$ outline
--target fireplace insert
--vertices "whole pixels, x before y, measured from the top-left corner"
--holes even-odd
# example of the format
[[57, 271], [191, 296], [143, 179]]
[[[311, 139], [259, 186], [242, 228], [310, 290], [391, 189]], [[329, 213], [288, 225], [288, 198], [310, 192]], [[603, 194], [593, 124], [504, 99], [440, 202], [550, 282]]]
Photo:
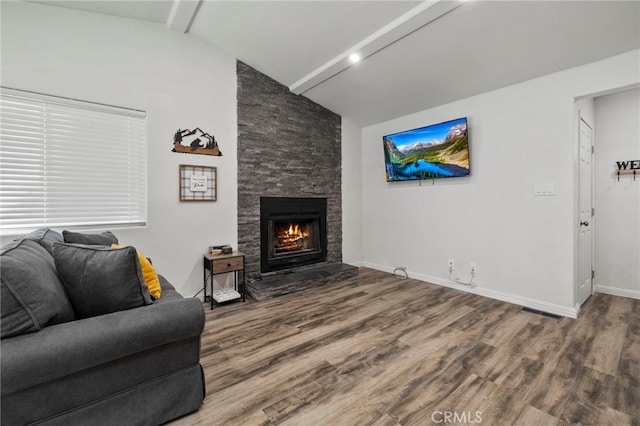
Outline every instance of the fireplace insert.
[[261, 273], [264, 273], [326, 261], [327, 257], [326, 214], [327, 203], [326, 198], [261, 197], [260, 206]]

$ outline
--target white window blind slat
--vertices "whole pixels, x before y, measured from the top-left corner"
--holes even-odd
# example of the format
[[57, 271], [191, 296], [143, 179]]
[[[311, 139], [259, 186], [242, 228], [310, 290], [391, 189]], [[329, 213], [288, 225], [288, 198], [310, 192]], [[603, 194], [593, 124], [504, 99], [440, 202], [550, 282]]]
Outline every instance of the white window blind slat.
[[146, 117], [144, 112], [2, 88], [0, 95], [0, 233], [7, 234], [20, 232], [37, 227], [78, 227], [133, 226], [146, 225], [147, 165]]

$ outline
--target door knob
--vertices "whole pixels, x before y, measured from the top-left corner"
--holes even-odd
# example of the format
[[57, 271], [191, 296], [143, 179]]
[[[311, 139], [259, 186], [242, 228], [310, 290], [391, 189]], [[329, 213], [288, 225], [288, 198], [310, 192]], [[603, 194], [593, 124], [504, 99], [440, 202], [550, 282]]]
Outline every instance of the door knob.
[[582, 226], [588, 226], [589, 224], [589, 222], [587, 221], [581, 221], [580, 224]]

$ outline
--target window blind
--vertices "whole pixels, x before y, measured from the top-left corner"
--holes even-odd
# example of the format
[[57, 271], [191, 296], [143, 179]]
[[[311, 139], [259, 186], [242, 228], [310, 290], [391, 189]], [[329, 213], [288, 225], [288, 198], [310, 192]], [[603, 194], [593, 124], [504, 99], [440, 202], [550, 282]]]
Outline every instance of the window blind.
[[145, 112], [2, 88], [0, 92], [0, 234], [11, 234], [43, 227], [70, 227], [141, 226], [146, 224], [147, 168], [146, 117]]

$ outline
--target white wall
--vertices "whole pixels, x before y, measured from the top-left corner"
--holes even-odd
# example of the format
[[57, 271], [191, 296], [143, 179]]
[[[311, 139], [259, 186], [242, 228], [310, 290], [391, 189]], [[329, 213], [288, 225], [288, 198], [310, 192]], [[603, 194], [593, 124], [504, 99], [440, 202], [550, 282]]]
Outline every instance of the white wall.
[[[410, 115], [363, 129], [363, 224], [363, 256], [365, 265], [389, 271], [398, 266], [406, 266], [410, 276], [569, 316], [576, 316], [574, 257], [576, 246], [575, 200], [576, 178], [576, 136], [574, 101], [577, 97], [638, 83], [640, 76], [639, 50], [561, 72]], [[461, 117], [468, 116], [471, 157], [471, 177], [418, 182], [385, 182], [382, 135]], [[468, 262], [477, 263], [476, 289], [462, 287], [448, 279], [447, 260], [454, 259], [457, 265], [453, 277], [469, 280]], [[556, 184], [556, 196], [533, 196], [536, 182], [551, 182]]]
[[361, 266], [363, 258], [362, 247], [362, 164], [361, 160], [362, 154], [362, 129], [343, 116], [341, 125], [342, 137], [341, 151], [342, 155], [342, 217], [343, 231], [342, 240], [343, 262], [357, 266]]
[[[212, 243], [237, 245], [236, 75], [235, 59], [199, 42], [190, 36], [170, 30], [164, 25], [111, 17], [24, 2], [2, 2], [2, 86], [143, 110], [147, 111], [149, 151], [148, 164], [149, 187], [148, 202], [148, 226], [143, 229], [114, 229], [122, 244], [135, 246], [152, 260], [157, 270], [168, 278], [183, 295], [192, 295], [202, 288], [202, 255]], [[210, 203], [179, 203], [178, 198], [178, 164], [217, 166], [218, 178], [218, 201]], [[197, 126], [214, 135], [218, 141], [224, 156], [217, 157], [172, 153], [173, 133], [179, 128], [192, 128]]]
[[616, 169], [616, 161], [640, 160], [640, 88], [595, 98], [595, 162], [594, 195], [596, 208], [595, 223], [595, 282], [597, 291], [640, 298], [640, 175], [634, 181], [632, 175], [621, 175], [619, 181], [614, 173]]
[[[457, 286], [447, 279], [447, 259], [456, 259], [456, 276], [467, 279], [467, 264], [474, 261], [478, 266], [476, 292], [570, 315], [575, 312], [573, 258], [575, 251], [575, 160], [574, 98], [638, 84], [640, 56], [637, 51], [368, 127], [361, 131], [347, 119], [343, 119], [343, 157], [344, 261], [388, 270], [405, 265], [412, 276], [446, 285]], [[154, 260], [154, 265], [185, 295], [194, 294], [202, 286], [201, 253], [212, 243], [237, 245], [236, 77], [235, 59], [186, 35], [169, 30], [165, 26], [23, 2], [2, 2], [2, 86], [145, 110], [148, 115], [149, 163], [149, 222], [147, 228], [115, 230], [122, 243], [134, 245]], [[437, 181], [435, 185], [411, 183], [385, 183], [381, 135], [461, 116], [469, 116], [472, 176], [465, 178]], [[179, 163], [218, 166], [218, 201], [214, 203], [178, 203], [177, 172]], [[224, 154], [223, 158], [171, 153], [172, 136], [177, 128], [199, 126], [216, 136]], [[534, 182], [556, 182], [556, 197], [533, 197]]]

